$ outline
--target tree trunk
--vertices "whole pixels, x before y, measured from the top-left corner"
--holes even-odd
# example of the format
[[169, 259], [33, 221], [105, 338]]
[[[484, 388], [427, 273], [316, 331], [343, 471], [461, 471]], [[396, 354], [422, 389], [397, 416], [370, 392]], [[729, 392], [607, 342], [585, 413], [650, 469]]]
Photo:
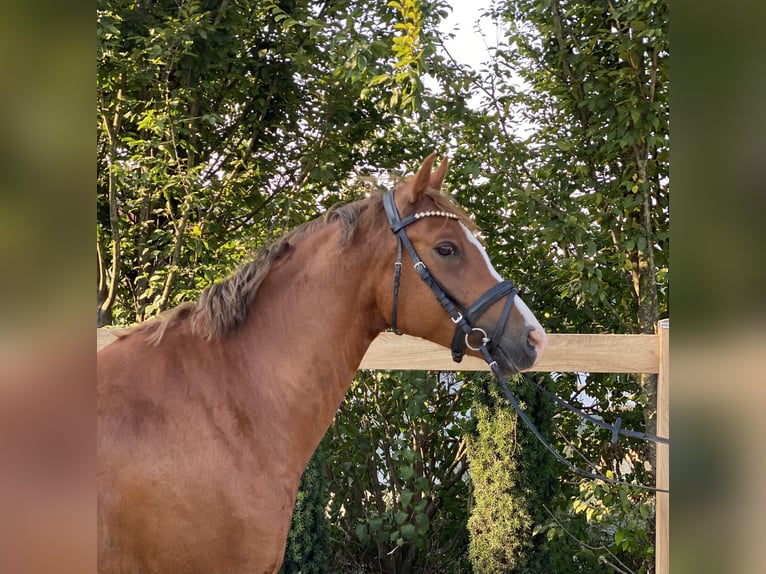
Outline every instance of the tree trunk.
[[[651, 219], [651, 201], [650, 188], [646, 187], [643, 192], [642, 210], [640, 217], [640, 223], [646, 242], [645, 250], [637, 250], [634, 262], [634, 281], [638, 306], [638, 323], [640, 334], [655, 334], [659, 316], [658, 298], [654, 257], [654, 236]], [[641, 388], [647, 399], [647, 403], [644, 409], [644, 420], [647, 433], [656, 435], [657, 392], [657, 375], [645, 373], [640, 376]], [[635, 150], [635, 158], [639, 184], [645, 185], [648, 181], [645, 154]], [[645, 442], [645, 450], [648, 460], [654, 461], [656, 457], [656, 448], [653, 442]], [[655, 477], [655, 470], [652, 466], [652, 477]]]

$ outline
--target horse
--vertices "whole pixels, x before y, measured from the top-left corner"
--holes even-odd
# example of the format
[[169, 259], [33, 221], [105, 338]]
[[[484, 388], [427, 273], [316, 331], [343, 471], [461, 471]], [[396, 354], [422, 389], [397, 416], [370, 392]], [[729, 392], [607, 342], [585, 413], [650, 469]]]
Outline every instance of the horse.
[[[435, 171], [433, 153], [425, 159], [415, 175], [394, 190], [342, 205], [286, 234], [222, 281], [207, 288], [196, 302], [185, 302], [154, 319], [128, 329], [97, 355], [98, 387], [98, 569], [100, 573], [276, 573], [281, 565], [299, 481], [306, 465], [332, 421], [372, 340], [389, 328], [475, 355], [480, 344], [492, 344], [493, 356], [505, 373], [529, 368], [545, 349], [546, 332], [512, 286], [495, 271], [470, 219], [441, 189], [447, 167], [446, 157]], [[408, 253], [414, 265], [403, 264], [403, 251]]]

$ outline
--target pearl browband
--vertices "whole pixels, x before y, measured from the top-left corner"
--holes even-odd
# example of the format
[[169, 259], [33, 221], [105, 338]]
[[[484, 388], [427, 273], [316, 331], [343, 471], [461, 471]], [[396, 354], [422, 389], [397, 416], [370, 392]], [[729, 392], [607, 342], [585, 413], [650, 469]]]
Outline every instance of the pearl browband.
[[456, 214], [443, 211], [426, 211], [424, 212], [419, 212], [414, 214], [413, 217], [416, 219], [418, 219], [429, 216], [438, 216], [445, 217], [456, 220], [461, 218]]

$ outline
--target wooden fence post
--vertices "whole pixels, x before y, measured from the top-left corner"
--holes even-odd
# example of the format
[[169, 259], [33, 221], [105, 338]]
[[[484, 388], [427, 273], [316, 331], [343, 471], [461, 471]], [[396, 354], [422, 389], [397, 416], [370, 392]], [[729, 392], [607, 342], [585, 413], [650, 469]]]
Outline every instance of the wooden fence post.
[[[669, 365], [669, 318], [658, 322], [659, 346], [659, 369], [657, 383], [657, 425], [656, 430], [658, 436], [669, 437], [669, 384], [670, 380]], [[656, 502], [655, 529], [656, 533], [655, 544], [655, 574], [669, 574], [669, 492], [656, 492]], [[669, 489], [669, 445], [663, 444], [657, 444], [656, 451], [656, 486], [660, 488]]]

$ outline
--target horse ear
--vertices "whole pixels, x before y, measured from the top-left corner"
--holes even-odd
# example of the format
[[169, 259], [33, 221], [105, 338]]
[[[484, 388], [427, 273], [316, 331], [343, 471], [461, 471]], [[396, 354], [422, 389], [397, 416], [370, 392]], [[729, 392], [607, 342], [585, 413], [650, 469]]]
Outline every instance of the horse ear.
[[445, 156], [436, 171], [431, 175], [430, 180], [430, 187], [436, 190], [441, 190], [441, 186], [442, 186], [447, 169], [448, 163], [449, 162], [448, 157]]
[[421, 166], [415, 175], [406, 187], [406, 195], [409, 203], [413, 204], [419, 201], [426, 189], [429, 185], [431, 180], [431, 175], [435, 154], [432, 153], [425, 158]]

